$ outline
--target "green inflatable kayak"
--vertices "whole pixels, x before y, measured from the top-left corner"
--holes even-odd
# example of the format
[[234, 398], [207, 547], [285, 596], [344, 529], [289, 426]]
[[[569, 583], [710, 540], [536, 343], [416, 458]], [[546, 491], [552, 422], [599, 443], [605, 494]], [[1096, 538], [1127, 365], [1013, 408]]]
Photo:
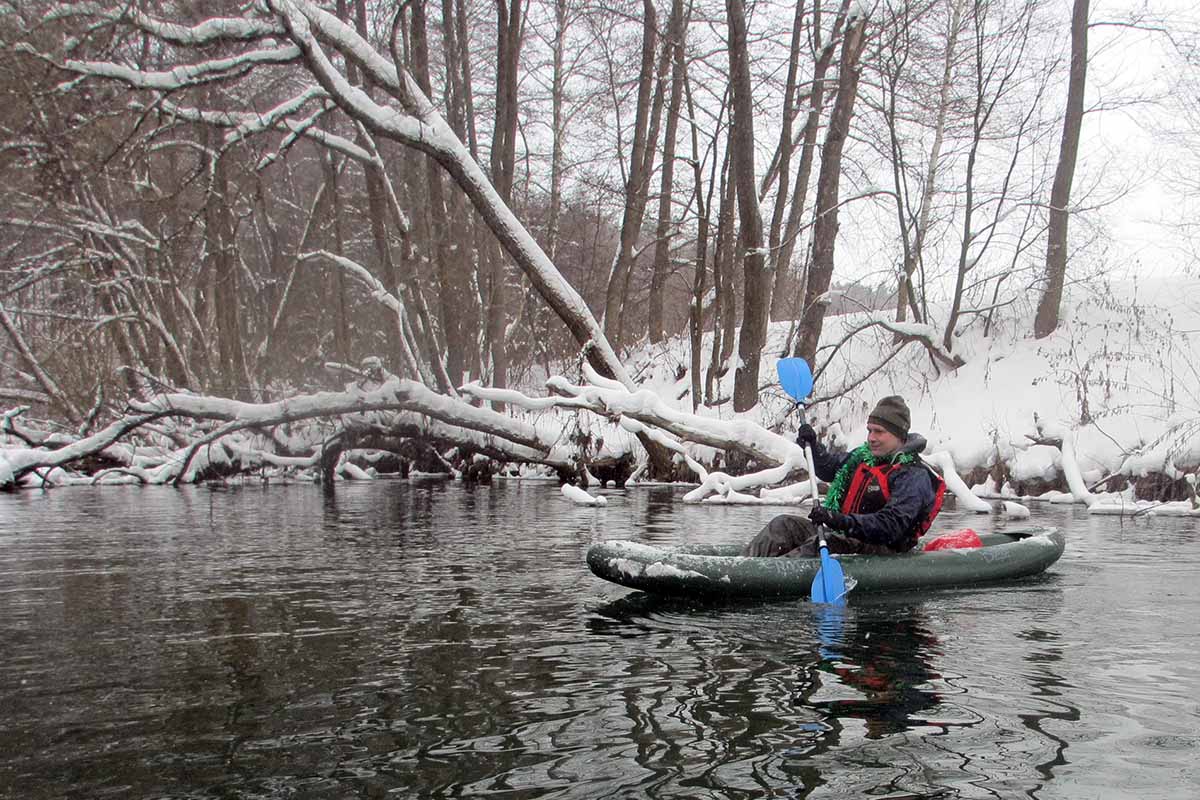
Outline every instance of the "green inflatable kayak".
[[[739, 556], [741, 545], [698, 545], [666, 549], [628, 541], [612, 540], [591, 545], [586, 560], [595, 575], [621, 585], [651, 593], [756, 597], [807, 597], [820, 560], [816, 558], [756, 558]], [[925, 552], [918, 549], [902, 555], [884, 556], [838, 555], [849, 586], [856, 592], [878, 592], [978, 584], [1024, 577], [1040, 573], [1058, 560], [1065, 548], [1065, 536], [1058, 528], [1033, 528], [980, 535], [982, 547]]]

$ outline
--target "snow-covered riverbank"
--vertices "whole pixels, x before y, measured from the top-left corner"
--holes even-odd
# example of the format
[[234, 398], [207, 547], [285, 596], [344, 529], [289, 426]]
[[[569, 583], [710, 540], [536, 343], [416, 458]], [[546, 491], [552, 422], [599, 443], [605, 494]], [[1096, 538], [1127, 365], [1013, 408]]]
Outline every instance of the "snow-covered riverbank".
[[[1074, 287], [1060, 329], [1044, 340], [1031, 338], [1029, 321], [1010, 307], [976, 317], [953, 341], [953, 352], [965, 362], [954, 371], [938, 364], [918, 341], [897, 348], [892, 333], [876, 326], [860, 330], [874, 316], [865, 312], [828, 318], [806, 416], [831, 445], [849, 448], [863, 441], [867, 411], [884, 395], [901, 394], [912, 408], [913, 428], [929, 439], [926, 455], [948, 473], [962, 476], [959, 500], [982, 511], [1002, 504], [972, 503], [972, 497], [1084, 503], [1102, 513], [1196, 513], [1196, 486], [1200, 460], [1200, 280], [1180, 278], [1147, 286]], [[467, 396], [506, 402], [502, 415], [425, 391], [419, 385], [395, 380], [370, 390], [317, 394], [269, 404], [246, 404], [182, 394], [138, 404], [143, 415], [170, 408], [195, 420], [225, 421], [222, 426], [174, 447], [108, 446], [109, 470], [81, 469], [76, 460], [43, 458], [44, 450], [9, 435], [0, 450], [0, 483], [13, 484], [14, 471], [24, 468], [21, 486], [62, 485], [95, 480], [157, 482], [249, 473], [258, 478], [310, 477], [327, 470], [341, 479], [369, 479], [379, 450], [352, 440], [332, 456], [304, 451], [321, 443], [321, 432], [295, 424], [331, 415], [370, 423], [395, 413], [393, 432], [437, 440], [439, 426], [469, 425], [481, 451], [465, 464], [520, 458], [526, 465], [506, 468], [508, 475], [560, 473], [577, 463], [584, 480], [639, 479], [645, 453], [637, 437], [656, 441], [675, 457], [677, 479], [700, 484], [688, 497], [713, 502], [801, 502], [805, 497], [802, 460], [790, 439], [799, 422], [798, 408], [774, 381], [776, 360], [787, 351], [791, 323], [772, 323], [761, 367], [760, 404], [748, 413], [734, 413], [730, 401], [735, 365], [712, 377], [710, 402], [693, 409], [689, 345], [681, 338], [633, 353], [625, 359], [636, 393], [579, 365], [518, 392], [466, 386]], [[462, 475], [468, 467], [433, 453], [452, 474]], [[49, 466], [32, 471], [25, 466], [41, 458]], [[72, 459], [80, 445], [62, 448]], [[261, 432], [276, 425], [272, 438]]]

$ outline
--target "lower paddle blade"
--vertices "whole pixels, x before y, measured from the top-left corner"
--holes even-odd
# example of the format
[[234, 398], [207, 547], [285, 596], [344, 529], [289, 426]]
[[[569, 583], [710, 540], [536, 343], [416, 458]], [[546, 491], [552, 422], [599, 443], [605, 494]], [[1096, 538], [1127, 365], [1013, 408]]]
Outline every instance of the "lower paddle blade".
[[813, 386], [813, 378], [810, 367], [803, 358], [783, 358], [776, 362], [777, 371], [781, 386], [788, 395], [798, 402], [803, 402], [811, 393]]
[[826, 547], [820, 549], [821, 565], [813, 581], [810, 592], [812, 602], [827, 603], [841, 605], [845, 604], [846, 585], [844, 573], [841, 564], [830, 556]]

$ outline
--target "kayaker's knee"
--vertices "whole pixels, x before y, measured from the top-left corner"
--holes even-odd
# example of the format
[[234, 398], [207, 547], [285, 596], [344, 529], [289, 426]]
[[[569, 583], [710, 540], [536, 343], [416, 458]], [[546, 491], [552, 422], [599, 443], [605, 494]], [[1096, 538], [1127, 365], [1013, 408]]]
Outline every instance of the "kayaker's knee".
[[784, 555], [802, 546], [815, 537], [816, 531], [810, 520], [796, 515], [786, 514], [775, 516], [743, 549], [741, 555], [755, 557], [771, 557]]

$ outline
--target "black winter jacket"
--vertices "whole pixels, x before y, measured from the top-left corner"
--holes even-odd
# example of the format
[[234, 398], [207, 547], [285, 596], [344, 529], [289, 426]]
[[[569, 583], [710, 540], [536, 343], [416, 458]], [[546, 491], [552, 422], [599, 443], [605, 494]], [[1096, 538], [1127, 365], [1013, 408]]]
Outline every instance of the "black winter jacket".
[[[887, 479], [891, 497], [881, 510], [871, 513], [846, 515], [851, 521], [851, 527], [845, 534], [874, 545], [881, 545], [897, 552], [910, 550], [921, 523], [934, 507], [935, 490], [932, 476], [928, 468], [920, 464], [909, 464], [892, 471]], [[827, 482], [832, 481], [839, 470], [848, 465], [849, 453], [829, 452], [819, 441], [812, 449], [816, 476]], [[918, 453], [925, 449], [926, 439], [919, 434], [910, 434], [905, 444], [896, 455], [907, 452]]]

